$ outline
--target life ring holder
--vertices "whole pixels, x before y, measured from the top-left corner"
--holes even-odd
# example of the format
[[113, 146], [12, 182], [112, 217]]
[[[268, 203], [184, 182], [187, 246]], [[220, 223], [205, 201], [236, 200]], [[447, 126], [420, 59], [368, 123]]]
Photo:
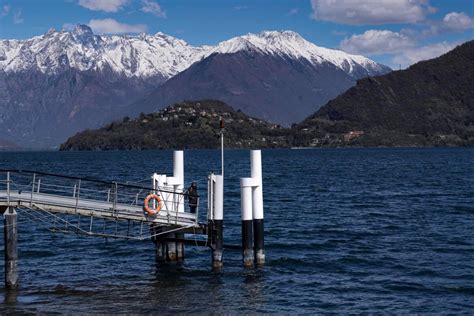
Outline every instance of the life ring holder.
[[[162, 206], [162, 200], [157, 194], [151, 193], [145, 199], [143, 208], [145, 212], [149, 215], [155, 215], [161, 210]], [[155, 200], [157, 203], [156, 208], [151, 208], [150, 205], [149, 206], [151, 200]]]

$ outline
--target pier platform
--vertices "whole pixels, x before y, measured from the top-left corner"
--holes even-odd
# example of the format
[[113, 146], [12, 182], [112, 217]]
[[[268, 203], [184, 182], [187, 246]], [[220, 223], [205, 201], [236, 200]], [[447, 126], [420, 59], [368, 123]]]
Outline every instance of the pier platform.
[[[37, 223], [42, 224], [52, 231], [73, 232], [106, 237], [133, 239], [147, 239], [172, 231], [202, 233], [204, 227], [198, 223], [197, 217], [198, 213], [187, 212], [185, 202], [185, 192], [173, 190], [171, 187], [153, 188], [126, 183], [113, 182], [29, 171], [14, 170], [0, 171], [0, 210], [5, 210], [9, 207], [13, 207]], [[162, 206], [160, 211], [153, 215], [149, 215], [144, 211], [143, 202], [146, 196], [151, 193], [155, 193], [162, 197]], [[103, 229], [114, 225], [112, 231]], [[149, 227], [153, 227], [156, 233], [151, 233]], [[123, 233], [124, 225], [127, 231]]]

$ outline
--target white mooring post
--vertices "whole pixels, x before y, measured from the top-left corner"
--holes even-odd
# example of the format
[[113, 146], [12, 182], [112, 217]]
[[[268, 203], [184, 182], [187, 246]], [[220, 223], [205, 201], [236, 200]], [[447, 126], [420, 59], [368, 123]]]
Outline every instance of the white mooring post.
[[[184, 189], [184, 155], [183, 151], [174, 151], [173, 158], [173, 176], [172, 180], [168, 178], [168, 184], [172, 184], [175, 192], [183, 193]], [[175, 202], [177, 206], [177, 212], [184, 212], [184, 205], [185, 201], [182, 195], [177, 194], [175, 197]], [[169, 182], [172, 181], [172, 183]]]
[[[184, 193], [184, 155], [183, 151], [174, 151], [173, 158], [173, 182], [174, 192], [180, 193]], [[180, 194], [174, 194], [175, 203], [176, 207], [175, 211], [180, 212], [185, 212], [185, 202], [184, 195]], [[176, 261], [184, 260], [184, 244], [181, 242], [175, 242], [176, 254]], [[184, 233], [175, 233], [174, 236], [179, 239], [184, 239]]]
[[[258, 265], [263, 265], [265, 261], [264, 246], [264, 221], [263, 200], [262, 179], [261, 150], [252, 150], [250, 155], [251, 161], [251, 178], [241, 178], [240, 184], [241, 186], [241, 200], [242, 222], [242, 240], [243, 262], [244, 266], [248, 267], [253, 265], [254, 261]], [[253, 243], [252, 241], [253, 234]]]
[[245, 267], [249, 267], [253, 266], [254, 262], [254, 258], [252, 246], [253, 245], [252, 238], [252, 197], [251, 184], [250, 178], [240, 178], [241, 192], [241, 209], [242, 231], [242, 248], [243, 264]]
[[209, 183], [208, 188], [213, 192], [208, 196], [210, 197], [209, 206], [209, 213], [210, 217], [208, 223], [210, 244], [212, 251], [212, 265], [214, 269], [220, 269], [223, 265], [223, 227], [224, 183], [223, 176], [211, 174], [209, 177]]
[[264, 244], [264, 220], [263, 197], [262, 178], [261, 150], [251, 150], [251, 177], [256, 181], [256, 185], [252, 189], [253, 222], [254, 240], [254, 252], [255, 260], [257, 265], [261, 265], [265, 263]]
[[[173, 176], [169, 177], [165, 175], [154, 174], [152, 178], [153, 180], [153, 188], [156, 188], [166, 186], [170, 186], [176, 194], [164, 193], [158, 193], [166, 206], [165, 209], [176, 212], [185, 212], [185, 201], [183, 193], [184, 191], [184, 155], [183, 151], [174, 151], [173, 156]], [[161, 238], [158, 238], [156, 242], [157, 252], [157, 261], [163, 261], [164, 259], [168, 261], [176, 261], [184, 259], [184, 244], [181, 242], [158, 240], [168, 238], [173, 239], [177, 238], [181, 239], [185, 237], [183, 233], [170, 233], [165, 235]]]
[[5, 283], [6, 289], [16, 289], [18, 286], [18, 261], [17, 238], [17, 214], [16, 209], [10, 206], [4, 210], [4, 241], [5, 263]]

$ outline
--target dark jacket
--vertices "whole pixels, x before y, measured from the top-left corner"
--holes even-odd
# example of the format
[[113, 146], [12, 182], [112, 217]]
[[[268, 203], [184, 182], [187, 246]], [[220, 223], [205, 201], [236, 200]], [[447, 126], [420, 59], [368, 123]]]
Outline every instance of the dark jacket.
[[187, 193], [188, 201], [190, 206], [197, 206], [198, 200], [198, 195], [197, 188], [192, 186], [191, 185], [188, 189]]

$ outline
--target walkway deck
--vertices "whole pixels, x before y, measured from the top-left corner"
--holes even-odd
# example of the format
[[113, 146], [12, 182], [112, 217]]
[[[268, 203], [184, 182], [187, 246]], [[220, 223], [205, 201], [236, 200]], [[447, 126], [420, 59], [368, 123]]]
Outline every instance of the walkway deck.
[[[41, 193], [35, 193], [31, 194], [28, 192], [10, 191], [10, 205], [16, 207], [20, 208], [24, 207], [29, 208], [33, 207], [55, 213], [70, 214], [115, 220], [128, 220], [140, 222], [144, 222], [170, 226], [171, 225], [193, 227], [191, 226], [200, 227], [197, 223], [195, 214], [162, 210], [156, 216], [146, 216], [141, 206], [118, 204], [115, 205], [111, 202], [99, 201], [70, 197]], [[7, 198], [8, 196], [8, 191], [0, 191], [0, 206], [8, 206]]]
[[[41, 224], [51, 231], [72, 232], [98, 236], [118, 238], [137, 239], [141, 240], [171, 231], [176, 231], [203, 234], [205, 227], [197, 222], [198, 215], [183, 211], [187, 209], [186, 195], [182, 192], [166, 186], [151, 188], [137, 184], [123, 183], [37, 172], [17, 170], [0, 170], [0, 211], [9, 206], [21, 211], [25, 217], [36, 223]], [[146, 196], [152, 192], [162, 196], [162, 209], [155, 215], [149, 215], [143, 211], [143, 204]], [[109, 227], [113, 227], [112, 232], [106, 233]], [[88, 224], [83, 223], [85, 218], [89, 219]]]

